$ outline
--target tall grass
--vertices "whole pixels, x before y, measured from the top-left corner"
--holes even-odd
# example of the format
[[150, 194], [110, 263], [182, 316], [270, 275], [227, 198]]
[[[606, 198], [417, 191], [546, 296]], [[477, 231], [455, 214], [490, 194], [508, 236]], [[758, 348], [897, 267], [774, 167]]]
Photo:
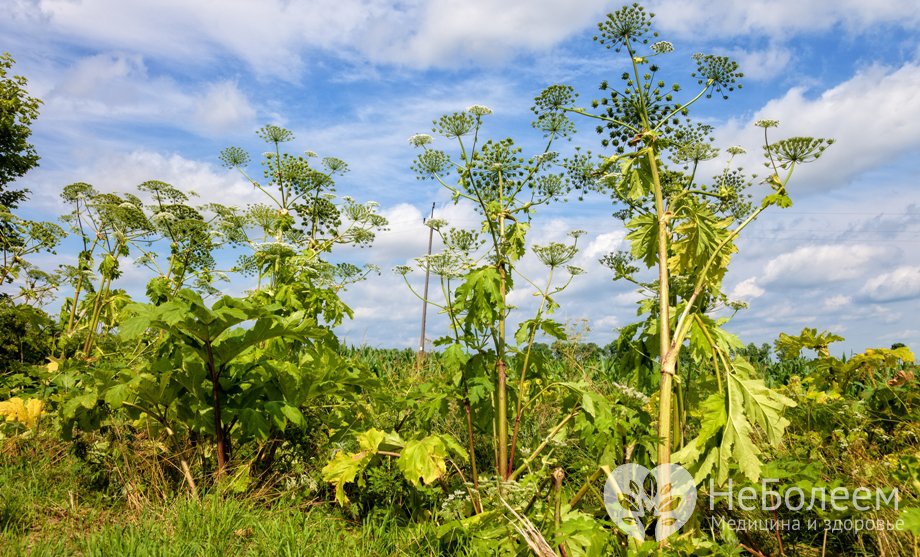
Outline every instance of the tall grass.
[[178, 556], [203, 555], [342, 556], [423, 555], [444, 554], [433, 523], [404, 523], [383, 512], [368, 517], [363, 523], [346, 516], [336, 507], [263, 492], [236, 495], [223, 492], [218, 485], [197, 501], [180, 489], [165, 497], [145, 499], [143, 506], [131, 502], [122, 491], [113, 492], [98, 482], [97, 471], [55, 439], [43, 436], [18, 442], [6, 441], [0, 454], [0, 556]]

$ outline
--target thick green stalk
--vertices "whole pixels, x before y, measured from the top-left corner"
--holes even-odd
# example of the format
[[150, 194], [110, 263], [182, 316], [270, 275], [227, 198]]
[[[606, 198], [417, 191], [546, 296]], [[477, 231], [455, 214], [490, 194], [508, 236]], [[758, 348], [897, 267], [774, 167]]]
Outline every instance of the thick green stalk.
[[[75, 321], [77, 308], [84, 281], [84, 274], [80, 272], [75, 290], [72, 307], [68, 319], [68, 323], [65, 332], [68, 335], [72, 333]], [[99, 240], [97, 238], [93, 243], [88, 252], [90, 255], [94, 250]], [[83, 271], [84, 263], [79, 261], [78, 271]], [[84, 244], [84, 254], [87, 250]], [[61, 356], [63, 359], [63, 348]]]
[[[661, 373], [659, 395], [658, 432], [659, 441], [658, 450], [658, 466], [670, 464], [671, 448], [671, 426], [673, 378], [676, 366], [676, 359], [672, 355], [670, 349], [670, 309], [669, 276], [667, 264], [668, 254], [668, 214], [665, 207], [654, 146], [649, 144], [647, 155], [651, 171], [658, 224], [657, 240], [658, 244], [659, 288], [659, 327], [660, 347], [659, 360]], [[668, 485], [669, 481], [663, 481], [662, 485]]]
[[222, 421], [220, 397], [220, 384], [219, 382], [220, 374], [216, 366], [212, 350], [211, 341], [207, 341], [206, 346], [208, 359], [206, 363], [212, 386], [212, 400], [214, 417], [215, 445], [218, 466], [217, 473], [218, 478], [222, 477], [225, 471], [228, 458], [228, 451]]
[[[500, 279], [501, 315], [499, 322], [498, 340], [496, 353], [497, 357], [497, 406], [498, 438], [498, 474], [504, 480], [508, 480], [508, 430], [507, 407], [507, 378], [505, 356], [506, 322], [504, 312], [507, 293], [507, 273], [505, 263], [505, 254], [499, 250], [497, 261]], [[499, 205], [500, 209], [499, 220], [499, 238], [504, 239], [505, 235], [505, 218], [502, 177], [499, 173]]]
[[94, 303], [93, 311], [91, 315], [87, 336], [83, 348], [84, 357], [88, 357], [94, 341], [94, 337], [105, 298], [107, 298], [111, 282], [111, 278], [103, 277]]
[[510, 453], [508, 465], [509, 469], [513, 469], [513, 463], [515, 455], [520, 425], [522, 419], [523, 411], [524, 392], [526, 375], [539, 321], [542, 316], [546, 302], [549, 297], [549, 291], [552, 281], [555, 268], [551, 268], [544, 293], [532, 328], [530, 334], [519, 378], [515, 420], [512, 436]]

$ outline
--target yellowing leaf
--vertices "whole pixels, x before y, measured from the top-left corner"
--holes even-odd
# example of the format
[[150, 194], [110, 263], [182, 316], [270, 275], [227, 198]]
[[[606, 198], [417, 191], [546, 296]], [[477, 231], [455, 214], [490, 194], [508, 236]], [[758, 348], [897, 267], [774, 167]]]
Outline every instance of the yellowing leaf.
[[437, 436], [430, 436], [420, 440], [407, 441], [397, 462], [398, 466], [408, 481], [418, 487], [420, 478], [424, 484], [428, 485], [440, 478], [446, 471], [446, 462], [447, 450], [443, 441]]
[[[359, 473], [363, 472], [371, 458], [374, 454], [366, 451], [361, 451], [357, 453], [348, 453], [343, 451], [336, 454], [332, 461], [331, 461], [320, 471], [324, 480], [335, 485], [336, 493], [335, 497], [337, 502], [341, 505], [346, 505], [349, 501], [344, 491], [344, 487], [346, 483], [354, 482]], [[359, 480], [359, 485], [363, 485], [363, 481]]]
[[377, 453], [381, 444], [388, 445], [401, 446], [401, 440], [397, 434], [393, 433], [389, 434], [377, 429], [370, 429], [358, 435], [357, 440], [361, 450], [355, 453], [339, 452], [334, 457], [321, 471], [324, 480], [335, 485], [337, 502], [343, 506], [349, 502], [344, 492], [345, 484], [357, 481], [359, 486], [364, 485], [364, 481], [360, 476]]
[[31, 399], [25, 400], [18, 397], [14, 397], [8, 400], [0, 402], [0, 417], [4, 417], [6, 421], [18, 422], [29, 428], [34, 427], [38, 422], [42, 413], [43, 407], [43, 402], [38, 399]]
[[384, 439], [386, 435], [383, 431], [373, 428], [357, 436], [357, 440], [361, 449], [364, 451], [372, 452], [376, 452], [380, 444]]

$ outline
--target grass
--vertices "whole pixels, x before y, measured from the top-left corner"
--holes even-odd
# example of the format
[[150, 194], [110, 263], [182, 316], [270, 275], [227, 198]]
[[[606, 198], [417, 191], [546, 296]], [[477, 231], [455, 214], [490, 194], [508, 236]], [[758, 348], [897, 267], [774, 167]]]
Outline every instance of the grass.
[[45, 436], [22, 442], [0, 441], [0, 485], [0, 555], [160, 556], [218, 555], [337, 556], [432, 555], [441, 554], [434, 524], [402, 524], [384, 514], [375, 515], [361, 523], [351, 520], [334, 506], [263, 494], [233, 495], [213, 491], [197, 501], [183, 492], [138, 504], [122, 494], [109, 492], [93, 467], [67, 450], [67, 445]]

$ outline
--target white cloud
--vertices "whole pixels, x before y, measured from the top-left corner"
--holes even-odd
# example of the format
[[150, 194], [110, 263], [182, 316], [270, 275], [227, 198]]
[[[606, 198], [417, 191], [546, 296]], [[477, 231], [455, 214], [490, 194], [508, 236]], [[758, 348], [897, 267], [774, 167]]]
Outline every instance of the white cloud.
[[[125, 49], [203, 65], [227, 52], [249, 64], [256, 72], [291, 78], [310, 60], [310, 48], [336, 49], [343, 56], [359, 55], [373, 61], [418, 67], [451, 66], [470, 61], [480, 63], [501, 60], [521, 50], [543, 51], [595, 23], [602, 14], [619, 6], [608, 0], [581, 0], [575, 3], [550, 0], [407, 0], [396, 2], [381, 0], [316, 0], [309, 2], [225, 0], [221, 2], [184, 2], [180, 0], [39, 0], [13, 2], [10, 19], [24, 26], [44, 21], [64, 36], [105, 48]], [[880, 0], [870, 3], [854, 0], [831, 1], [757, 0], [742, 3], [725, 0], [694, 2], [683, 0], [657, 0], [649, 5], [657, 14], [656, 23], [663, 31], [696, 37], [703, 28], [709, 36], [736, 37], [751, 34], [786, 40], [790, 34], [824, 31], [837, 27], [857, 33], [888, 22], [911, 28], [920, 22], [913, 0]]]
[[425, 3], [416, 25], [417, 31], [407, 43], [407, 52], [401, 55], [392, 50], [387, 56], [406, 57], [422, 66], [450, 64], [470, 60], [482, 63], [503, 58], [520, 49], [543, 50], [555, 44], [573, 32], [592, 25], [610, 3], [605, 0], [581, 0], [576, 7], [570, 3], [547, 0], [434, 0]]
[[787, 48], [774, 44], [765, 49], [759, 50], [736, 50], [731, 53], [738, 63], [747, 80], [764, 81], [772, 79], [783, 72], [792, 59], [792, 52]]
[[889, 272], [868, 279], [860, 293], [873, 302], [890, 302], [911, 299], [920, 296], [920, 266], [903, 266]]
[[832, 138], [836, 141], [818, 161], [798, 168], [794, 179], [793, 190], [839, 188], [846, 185], [859, 173], [897, 161], [900, 156], [915, 151], [920, 145], [920, 128], [913, 123], [920, 120], [920, 103], [915, 102], [916, 91], [920, 89], [920, 64], [908, 63], [898, 68], [875, 65], [861, 70], [847, 81], [815, 94], [802, 87], [792, 88], [783, 96], [769, 102], [748, 120], [732, 122], [718, 133], [727, 143], [745, 146], [749, 153], [747, 167], [757, 168], [761, 159], [751, 160], [762, 151], [755, 146], [762, 145], [762, 130], [752, 125], [759, 118], [780, 120], [780, 127], [770, 134], [775, 139], [798, 135]]
[[729, 294], [729, 298], [733, 299], [748, 300], [762, 296], [766, 291], [757, 284], [757, 277], [749, 277], [735, 286]]
[[625, 231], [616, 231], [614, 232], [602, 233], [596, 236], [584, 249], [582, 254], [586, 260], [592, 260], [600, 258], [608, 253], [616, 251], [621, 248], [625, 238]]
[[617, 316], [613, 315], [608, 315], [595, 320], [591, 325], [592, 329], [602, 333], [608, 336], [610, 331], [617, 328], [620, 322]]
[[871, 264], [879, 262], [892, 255], [892, 249], [881, 246], [857, 245], [811, 245], [801, 247], [772, 259], [766, 264], [761, 282], [765, 284], [774, 284], [790, 287], [816, 286], [860, 277], [869, 270]]
[[207, 87], [205, 95], [196, 103], [194, 117], [196, 121], [211, 133], [217, 134], [238, 131], [242, 129], [250, 129], [254, 127], [256, 112], [246, 96], [234, 82], [224, 81], [211, 84]]
[[117, 121], [139, 123], [167, 124], [200, 135], [216, 135], [249, 131], [254, 127], [256, 109], [234, 81], [221, 81], [184, 86], [164, 75], [151, 75], [144, 58], [140, 54], [105, 53], [79, 59], [70, 68], [45, 68], [45, 72], [61, 73], [45, 96], [45, 105], [42, 111], [42, 123], [50, 121], [57, 125], [83, 126], [90, 122], [96, 123]]
[[840, 294], [825, 298], [823, 304], [824, 308], [831, 311], [836, 310], [850, 306], [853, 301], [852, 297], [850, 296]]
[[466, 61], [486, 62], [503, 59], [522, 49], [543, 50], [595, 22], [609, 4], [607, 0], [582, 0], [574, 10], [572, 4], [543, 0], [447, 0], [390, 2], [381, 0], [319, 0], [310, 2], [264, 1], [257, 4], [243, 0], [189, 3], [178, 0], [152, 0], [125, 2], [118, 0], [39, 0], [30, 4], [16, 3], [16, 21], [27, 23], [43, 19], [65, 36], [104, 48], [126, 49], [202, 65], [227, 52], [247, 62], [257, 72], [289, 78], [300, 72], [310, 48], [337, 49], [342, 56], [357, 53], [373, 61], [418, 67], [453, 66]]
[[686, 0], [653, 0], [650, 4], [651, 11], [657, 14], [656, 21], [663, 30], [674, 32], [682, 36], [696, 36], [703, 31], [709, 36], [732, 37], [753, 34], [785, 39], [794, 34], [825, 31], [838, 27], [853, 32], [868, 30], [883, 23], [895, 23], [905, 26], [916, 26], [920, 21], [920, 14], [913, 0], [876, 0], [870, 3], [859, 0], [751, 0], [744, 2], [725, 0], [690, 1]]

